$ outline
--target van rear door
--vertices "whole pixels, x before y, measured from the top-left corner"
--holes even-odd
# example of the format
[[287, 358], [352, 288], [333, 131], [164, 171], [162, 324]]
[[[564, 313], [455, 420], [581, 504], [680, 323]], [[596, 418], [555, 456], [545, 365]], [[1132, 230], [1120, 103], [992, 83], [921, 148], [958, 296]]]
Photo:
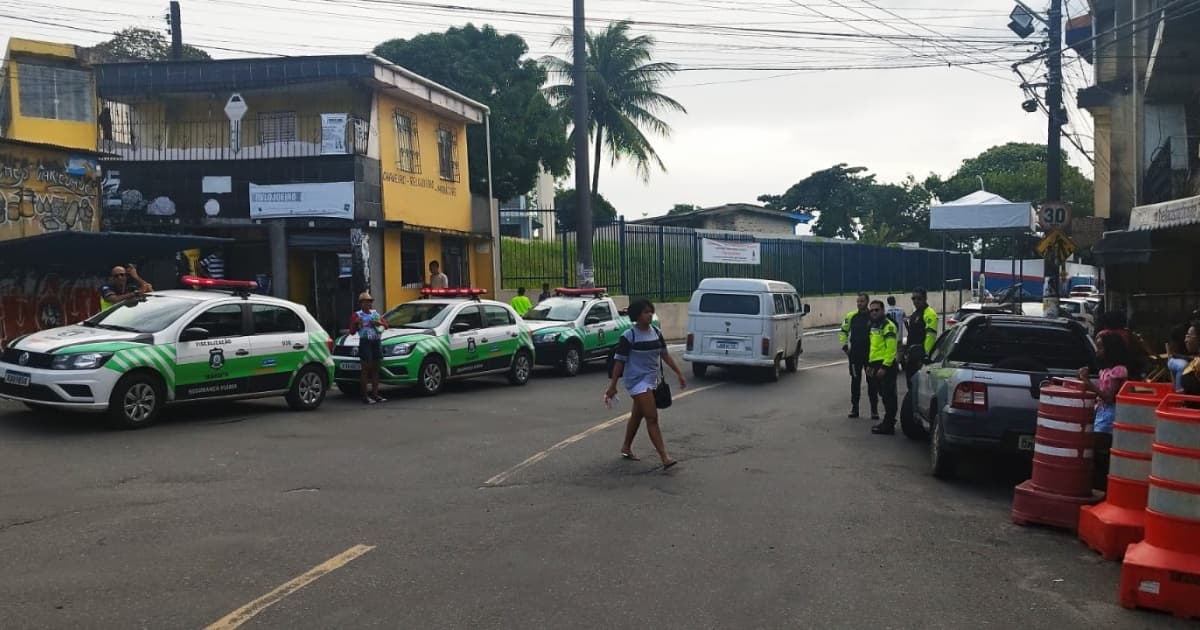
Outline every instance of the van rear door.
[[757, 344], [764, 331], [764, 323], [771, 320], [764, 312], [762, 293], [721, 292], [705, 292], [698, 298], [697, 313], [693, 318], [692, 328], [697, 337], [696, 346], [698, 352], [710, 355], [726, 356], [732, 358], [753, 358], [757, 349]]

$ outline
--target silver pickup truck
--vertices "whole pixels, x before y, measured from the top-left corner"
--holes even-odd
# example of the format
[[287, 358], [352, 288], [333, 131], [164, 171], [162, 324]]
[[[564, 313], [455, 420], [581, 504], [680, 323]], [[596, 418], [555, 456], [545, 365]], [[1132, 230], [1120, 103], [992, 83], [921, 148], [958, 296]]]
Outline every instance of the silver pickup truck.
[[970, 315], [963, 323], [948, 330], [938, 340], [924, 366], [914, 375], [901, 412], [902, 429], [909, 438], [929, 437], [930, 463], [933, 476], [944, 478], [954, 476], [957, 456], [972, 450], [1023, 452], [1033, 450], [1040, 385], [1052, 376], [1073, 376], [1081, 366], [1095, 367], [1095, 345], [1078, 321], [999, 314]]

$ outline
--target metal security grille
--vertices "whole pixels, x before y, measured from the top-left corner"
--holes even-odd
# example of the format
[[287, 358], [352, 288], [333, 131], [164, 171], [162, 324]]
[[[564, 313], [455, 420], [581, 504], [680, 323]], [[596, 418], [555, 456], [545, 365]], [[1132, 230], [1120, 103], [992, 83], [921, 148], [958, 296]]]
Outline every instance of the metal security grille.
[[460, 181], [459, 166], [457, 159], [457, 138], [454, 130], [440, 125], [437, 134], [438, 139], [439, 171], [441, 179], [456, 182]]
[[48, 119], [89, 122], [94, 119], [95, 109], [91, 74], [85, 71], [56, 67], [22, 63], [17, 65], [20, 113], [24, 116]]
[[259, 142], [262, 144], [295, 142], [297, 138], [297, 118], [295, 112], [264, 112], [258, 114], [257, 118], [259, 134]]
[[419, 138], [417, 130], [417, 119], [412, 113], [397, 111], [393, 115], [397, 141], [397, 165], [400, 170], [411, 173], [417, 174], [421, 173], [421, 168], [419, 146]]

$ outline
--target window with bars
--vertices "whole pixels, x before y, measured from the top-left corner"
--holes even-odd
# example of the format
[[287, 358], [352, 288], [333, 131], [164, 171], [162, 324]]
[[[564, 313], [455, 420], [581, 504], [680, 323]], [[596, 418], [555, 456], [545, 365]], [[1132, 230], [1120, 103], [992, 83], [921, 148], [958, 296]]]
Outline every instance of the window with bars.
[[89, 122], [95, 119], [95, 106], [91, 74], [85, 71], [68, 68], [20, 63], [16, 65], [18, 73], [19, 105], [21, 115], [36, 118]]
[[457, 159], [457, 135], [454, 129], [440, 124], [437, 133], [438, 142], [439, 170], [440, 177], [444, 180], [456, 182], [460, 180], [459, 171], [459, 165]]
[[425, 241], [423, 233], [401, 232], [401, 283], [406, 288], [421, 288], [425, 281]]
[[297, 138], [297, 120], [295, 112], [262, 112], [257, 115], [259, 138], [259, 144], [296, 142]]
[[400, 170], [417, 174], [421, 172], [419, 145], [416, 117], [410, 113], [396, 110], [394, 114], [394, 120], [397, 142], [397, 165]]

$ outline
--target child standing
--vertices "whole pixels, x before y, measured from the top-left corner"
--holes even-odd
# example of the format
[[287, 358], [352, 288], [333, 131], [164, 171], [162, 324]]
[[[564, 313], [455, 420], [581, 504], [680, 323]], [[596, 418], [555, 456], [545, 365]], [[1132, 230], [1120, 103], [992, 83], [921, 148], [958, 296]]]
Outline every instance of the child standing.
[[1099, 368], [1098, 383], [1092, 383], [1089, 367], [1080, 368], [1078, 375], [1085, 389], [1097, 395], [1094, 419], [1096, 478], [1097, 488], [1103, 488], [1107, 474], [1109, 453], [1111, 448], [1116, 399], [1117, 395], [1124, 384], [1129, 378], [1130, 351], [1123, 338], [1115, 333], [1099, 336], [1097, 351], [1097, 360]]

